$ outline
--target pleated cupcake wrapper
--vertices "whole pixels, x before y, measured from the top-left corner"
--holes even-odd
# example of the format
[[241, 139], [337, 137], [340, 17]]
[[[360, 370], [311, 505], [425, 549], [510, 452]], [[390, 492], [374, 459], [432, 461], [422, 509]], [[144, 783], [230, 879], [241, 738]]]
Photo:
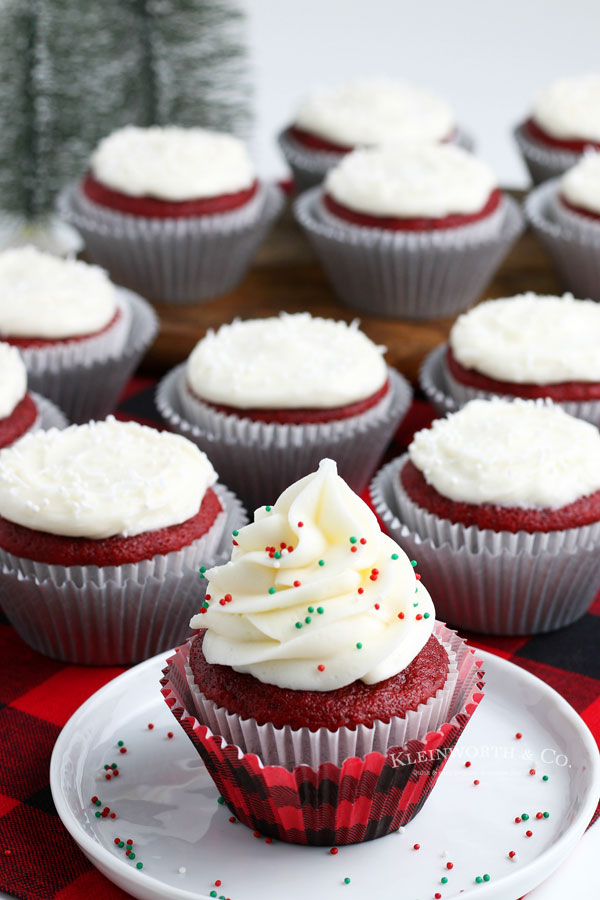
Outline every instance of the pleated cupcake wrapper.
[[130, 311], [130, 324], [124, 345], [114, 354], [108, 352], [104, 358], [92, 360], [84, 357], [76, 363], [58, 368], [35, 371], [28, 370], [28, 381], [30, 388], [41, 393], [61, 408], [71, 422], [84, 423], [92, 419], [102, 419], [113, 410], [125, 384], [155, 336], [158, 326], [158, 320], [151, 306], [139, 296], [120, 288], [119, 295], [127, 304]]
[[351, 756], [363, 757], [372, 752], [386, 754], [389, 747], [402, 746], [410, 740], [420, 740], [443, 724], [447, 719], [458, 676], [456, 657], [449, 641], [444, 645], [449, 657], [449, 669], [446, 684], [431, 698], [406, 714], [405, 718], [394, 717], [388, 723], [378, 722], [372, 727], [358, 726], [354, 729], [342, 727], [333, 732], [324, 727], [313, 731], [307, 728], [293, 729], [289, 727], [277, 728], [270, 724], [259, 725], [255, 719], [243, 719], [221, 707], [206, 697], [195, 683], [191, 668], [186, 664], [185, 672], [194, 706], [193, 712], [198, 721], [208, 726], [214, 734], [219, 734], [228, 743], [237, 745], [245, 753], [255, 753], [265, 765], [280, 765], [292, 772], [300, 762], [315, 769], [322, 763], [330, 761], [338, 765]]
[[[308, 148], [295, 139], [287, 127], [279, 133], [277, 140], [283, 154], [292, 171], [298, 193], [320, 184], [329, 170], [339, 163], [346, 154]], [[470, 151], [474, 150], [474, 142], [472, 136], [458, 127], [451, 143]]]
[[457, 627], [490, 634], [535, 634], [557, 629], [577, 620], [586, 612], [600, 587], [600, 523], [559, 532], [516, 533], [494, 532], [443, 520], [419, 507], [408, 498], [400, 483], [399, 473], [408, 456], [404, 455], [381, 469], [372, 482], [370, 491], [374, 507], [389, 533], [412, 558], [416, 559], [425, 584], [435, 600], [437, 612]]
[[233, 493], [220, 484], [215, 489], [224, 508], [206, 534], [182, 549], [137, 563], [118, 566], [64, 566], [41, 563], [14, 556], [0, 549], [0, 595], [5, 613], [23, 640], [40, 653], [68, 662], [101, 665], [119, 665], [137, 662], [175, 645], [189, 635], [189, 621], [202, 603], [206, 585], [198, 571], [200, 565], [210, 566], [228, 561], [231, 547], [231, 531], [246, 524], [247, 518], [240, 502]]
[[548, 214], [559, 226], [563, 230], [567, 232], [578, 232], [590, 243], [596, 243], [600, 248], [600, 219], [596, 220], [575, 211], [566, 206], [560, 199], [560, 180], [554, 192], [549, 195], [548, 206]]
[[444, 361], [447, 345], [442, 344], [431, 351], [425, 358], [419, 370], [419, 385], [429, 401], [433, 405], [437, 412], [443, 415], [454, 412], [458, 409], [458, 405], [449, 393], [446, 377]]
[[59, 373], [67, 369], [87, 363], [100, 362], [118, 356], [122, 351], [131, 328], [132, 312], [122, 290], [117, 289], [117, 303], [120, 314], [116, 322], [103, 332], [94, 336], [64, 343], [58, 342], [48, 346], [19, 348], [28, 372], [29, 380], [33, 377]]
[[315, 469], [322, 458], [329, 457], [337, 461], [340, 474], [357, 493], [366, 487], [398, 425], [408, 409], [412, 398], [412, 389], [406, 380], [393, 369], [388, 369], [390, 392], [375, 407], [357, 416], [331, 423], [292, 425], [258, 422], [209, 410], [199, 423], [188, 420], [181, 406], [181, 385], [184, 390], [185, 368], [184, 364], [169, 372], [158, 386], [157, 405], [162, 416], [172, 429], [193, 441], [206, 453], [224, 481], [240, 495], [250, 509], [272, 502], [292, 483]]
[[581, 160], [581, 154], [574, 152], [545, 146], [531, 138], [522, 124], [514, 128], [514, 137], [535, 185], [540, 184], [545, 181], [561, 175]]
[[31, 429], [32, 431], [43, 430], [48, 430], [52, 428], [64, 429], [69, 423], [62, 411], [53, 403], [44, 397], [34, 392], [30, 392], [37, 409], [37, 416]]
[[553, 179], [532, 190], [526, 199], [524, 207], [526, 216], [534, 231], [551, 257], [565, 287], [577, 297], [600, 300], [600, 240], [597, 230], [581, 228], [570, 228], [556, 221], [552, 206], [559, 187], [560, 179]]
[[386, 753], [370, 752], [363, 757], [348, 757], [339, 764], [329, 760], [315, 768], [298, 763], [292, 772], [280, 765], [266, 765], [255, 753], [246, 753], [197, 719], [186, 670], [189, 646], [180, 647], [169, 661], [162, 683], [164, 697], [173, 714], [190, 738], [231, 812], [243, 823], [265, 836], [293, 843], [328, 846], [358, 843], [385, 835], [408, 823], [421, 809], [466, 725], [482, 698], [483, 682], [478, 674], [481, 663], [461, 638], [439, 623], [441, 640], [450, 644], [459, 671], [446, 722], [420, 739], [409, 740], [403, 746], [386, 748]]
[[433, 232], [403, 232], [341, 224], [334, 226], [322, 221], [319, 215], [321, 188], [313, 188], [296, 199], [294, 209], [297, 220], [306, 232], [339, 298], [350, 307], [373, 314], [406, 319], [430, 319], [458, 313], [476, 300], [523, 229], [523, 216], [517, 203], [508, 196], [503, 197], [496, 235], [490, 238], [486, 222]]
[[277, 186], [268, 184], [260, 187], [255, 197], [239, 210], [213, 215], [163, 219], [129, 215], [109, 210], [88, 200], [76, 184], [64, 190], [59, 200], [59, 207], [64, 218], [76, 226], [85, 239], [87, 252], [92, 260], [108, 269], [113, 279], [153, 300], [166, 303], [195, 303], [224, 294], [236, 287], [244, 277], [254, 254], [283, 206], [283, 194]]

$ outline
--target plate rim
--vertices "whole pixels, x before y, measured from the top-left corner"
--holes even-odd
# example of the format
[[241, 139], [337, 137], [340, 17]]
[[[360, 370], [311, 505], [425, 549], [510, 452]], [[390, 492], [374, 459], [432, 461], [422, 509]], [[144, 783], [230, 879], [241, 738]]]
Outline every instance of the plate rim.
[[[590, 760], [588, 795], [575, 819], [559, 839], [526, 865], [498, 881], [486, 884], [486, 900], [500, 900], [504, 897], [520, 895], [520, 883], [527, 884], [524, 891], [528, 892], [551, 876], [564, 860], [585, 832], [597, 803], [600, 790], [600, 754], [592, 732], [571, 704], [557, 691], [537, 676], [507, 659], [469, 643], [483, 659], [486, 667], [491, 664], [521, 677], [542, 693], [548, 695], [571, 724]], [[145, 669], [150, 669], [162, 662], [164, 667], [175, 650], [171, 650], [156, 655], [132, 667], [109, 681], [92, 694], [69, 718], [59, 733], [51, 754], [49, 783], [54, 804], [61, 822], [80, 849], [105, 876], [112, 880], [105, 872], [117, 869], [119, 887], [125, 884], [135, 887], [145, 881], [151, 886], [165, 886], [165, 882], [143, 871], [133, 872], [126, 863], [88, 834], [72, 814], [60, 786], [60, 769], [64, 754], [63, 746], [89, 708], [97, 703], [99, 695], [115, 689], [115, 685], [123, 680], [134, 679]], [[208, 895], [169, 885], [169, 897], [173, 900], [210, 900]], [[482, 886], [473, 886], [463, 891], [464, 900], [471, 900]], [[160, 696], [157, 683], [157, 698]]]

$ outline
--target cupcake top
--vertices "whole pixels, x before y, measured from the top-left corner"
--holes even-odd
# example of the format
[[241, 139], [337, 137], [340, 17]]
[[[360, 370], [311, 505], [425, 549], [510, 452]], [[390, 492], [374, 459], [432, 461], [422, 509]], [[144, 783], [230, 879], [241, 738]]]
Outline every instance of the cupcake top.
[[533, 105], [532, 118], [541, 129], [554, 138], [566, 140], [573, 139], [586, 139], [596, 142], [600, 141], [600, 75], [588, 75], [559, 80], [554, 83], [538, 96]]
[[494, 379], [526, 384], [558, 384], [569, 381], [600, 382], [600, 304], [590, 300], [577, 300], [570, 294], [559, 296], [546, 295], [542, 296], [530, 292], [512, 297], [486, 301], [459, 317], [450, 331], [449, 342], [455, 359], [465, 367], [474, 369]]
[[563, 175], [560, 184], [560, 194], [570, 204], [600, 215], [600, 154], [592, 151], [587, 151], [582, 158], [581, 161]]
[[8, 418], [26, 394], [27, 388], [27, 374], [25, 366], [18, 350], [8, 344], [0, 342], [0, 419]]
[[206, 628], [203, 650], [208, 663], [228, 665], [278, 687], [301, 690], [333, 690], [360, 679], [369, 685], [389, 678], [406, 667], [430, 639], [434, 623], [434, 606], [424, 586], [416, 580], [410, 560], [392, 539], [381, 532], [374, 514], [337, 474], [335, 461], [324, 459], [316, 471], [287, 488], [274, 505], [257, 509], [252, 523], [234, 534], [236, 543], [230, 563], [207, 570], [209, 601], [205, 601], [206, 612], [191, 619], [191, 628]]
[[484, 207], [496, 185], [496, 179], [488, 165], [460, 148], [452, 145], [420, 144], [406, 144], [356, 150], [347, 155], [326, 175], [325, 190], [337, 202], [354, 211], [380, 216], [413, 217], [442, 217], [453, 214], [468, 214], [477, 212]]
[[442, 141], [451, 135], [455, 127], [453, 112], [445, 101], [433, 93], [405, 83], [382, 78], [367, 78], [348, 81], [335, 87], [315, 92], [305, 99], [298, 111], [294, 125], [342, 146], [371, 145], [391, 141], [423, 140]]
[[430, 428], [418, 431], [409, 447], [410, 458], [429, 484], [452, 501], [478, 504], [487, 503], [516, 508], [559, 508], [600, 489], [600, 433], [594, 425], [566, 414], [560, 407], [541, 401], [526, 401], [517, 399], [511, 402], [499, 399], [469, 401], [462, 409], [446, 418], [435, 420]]
[[54, 429], [27, 434], [16, 444], [0, 451], [0, 515], [10, 521], [32, 529], [58, 535], [99, 539], [119, 535], [127, 537], [179, 524], [198, 513], [206, 489], [216, 481], [216, 474], [206, 456], [193, 443], [182, 437], [131, 422], [123, 423], [111, 417], [104, 421], [72, 426], [62, 431]]
[[95, 178], [106, 186], [122, 193], [136, 197], [147, 196], [163, 200], [180, 201], [210, 197], [239, 192], [250, 187], [255, 179], [254, 169], [243, 142], [233, 136], [200, 128], [163, 127], [153, 126], [146, 128], [128, 126], [111, 134], [101, 141], [91, 157], [91, 169]]
[[117, 313], [117, 298], [115, 289], [104, 270], [80, 261], [63, 259], [40, 251], [31, 246], [0, 252], [0, 335], [11, 337], [59, 339], [94, 333], [106, 327]]
[[233, 322], [208, 333], [196, 346], [187, 363], [187, 381], [196, 395], [210, 402], [248, 409], [333, 408], [364, 399], [376, 393], [386, 382], [387, 372], [383, 355], [385, 348], [374, 344], [358, 327], [357, 321], [350, 323], [312, 316], [308, 313], [291, 314], [281, 313], [278, 317]]

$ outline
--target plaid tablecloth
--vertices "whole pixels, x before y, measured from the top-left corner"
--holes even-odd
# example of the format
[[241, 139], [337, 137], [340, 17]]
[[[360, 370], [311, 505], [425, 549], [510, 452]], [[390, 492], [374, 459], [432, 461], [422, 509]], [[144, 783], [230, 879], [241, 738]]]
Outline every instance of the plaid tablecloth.
[[[67, 719], [92, 693], [121, 672], [120, 668], [92, 668], [61, 664], [33, 652], [21, 641], [5, 619], [0, 621], [0, 645], [4, 674], [0, 688], [0, 889], [24, 900], [86, 900], [93, 895], [105, 900], [125, 900], [129, 896], [106, 880], [80, 852], [57, 817], [49, 789], [49, 763], [54, 742]], [[529, 638], [489, 638], [474, 636], [473, 643], [521, 666], [545, 681], [566, 698], [584, 719], [600, 743], [600, 594], [590, 611], [574, 625], [552, 634]], [[147, 424], [159, 424], [153, 400], [154, 380], [147, 378], [133, 378], [123, 396], [117, 414], [119, 418], [137, 420]], [[415, 430], [430, 423], [435, 413], [427, 403], [416, 400], [388, 452], [390, 458], [401, 454]]]

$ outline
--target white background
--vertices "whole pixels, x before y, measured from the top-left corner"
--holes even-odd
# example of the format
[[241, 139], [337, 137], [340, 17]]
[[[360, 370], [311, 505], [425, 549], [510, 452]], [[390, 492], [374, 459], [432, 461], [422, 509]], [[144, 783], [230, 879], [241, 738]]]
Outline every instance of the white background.
[[275, 133], [289, 121], [302, 96], [316, 85], [332, 84], [351, 76], [378, 75], [405, 79], [440, 92], [453, 106], [458, 120], [476, 137], [478, 153], [493, 166], [503, 186], [525, 186], [528, 178], [511, 139], [511, 127], [527, 113], [531, 98], [552, 81], [562, 76], [600, 72], [600, 0], [410, 0], [240, 0], [249, 17], [248, 31], [255, 88], [256, 116], [252, 152], [262, 175], [280, 175], [286, 171], [274, 141]]

